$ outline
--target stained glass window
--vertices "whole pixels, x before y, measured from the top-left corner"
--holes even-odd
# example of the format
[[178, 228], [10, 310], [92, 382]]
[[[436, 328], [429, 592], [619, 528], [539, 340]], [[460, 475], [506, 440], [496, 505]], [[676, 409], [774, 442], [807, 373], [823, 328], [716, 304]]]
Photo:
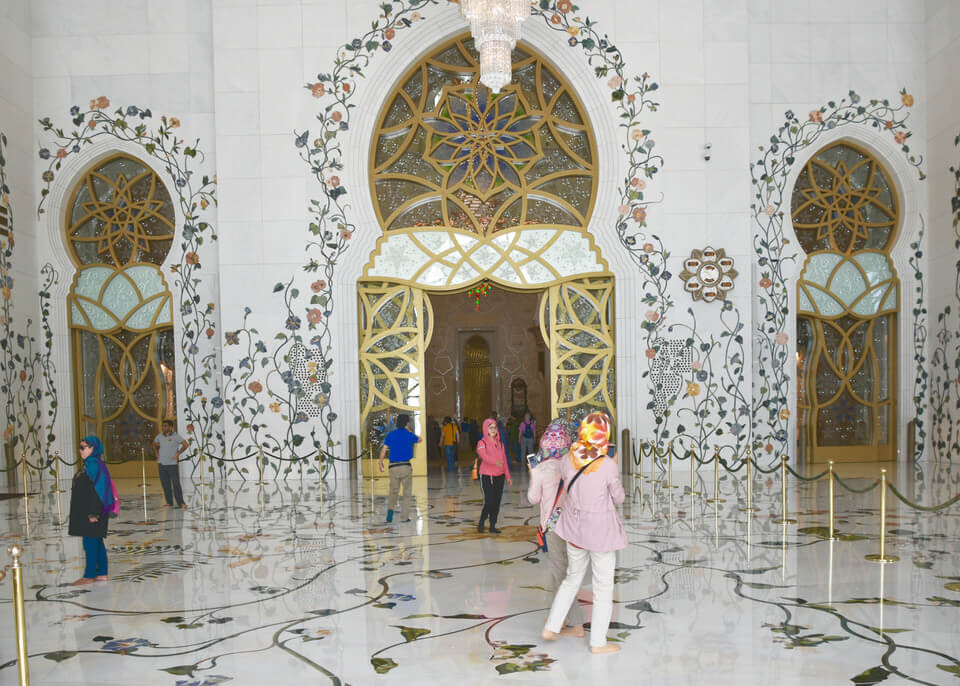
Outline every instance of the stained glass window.
[[899, 307], [899, 282], [890, 254], [900, 225], [897, 197], [888, 174], [871, 154], [847, 142], [838, 142], [819, 151], [803, 168], [793, 189], [791, 213], [798, 240], [808, 255], [797, 288], [798, 317], [797, 336], [799, 439], [801, 453], [814, 461], [894, 459], [896, 452], [896, 335]]
[[68, 315], [72, 334], [77, 428], [79, 435], [96, 434], [103, 440], [110, 461], [137, 458], [140, 450], [159, 431], [162, 420], [176, 418], [174, 381], [176, 358], [172, 322], [172, 297], [160, 267], [171, 247], [175, 232], [175, 216], [170, 194], [155, 172], [134, 158], [119, 154], [97, 164], [75, 186], [68, 206], [66, 234], [72, 258], [78, 269], [68, 297]]
[[479, 83], [479, 59], [470, 36], [462, 36], [438, 48], [410, 70], [387, 98], [374, 137], [371, 155], [371, 190], [381, 225], [386, 232], [418, 226], [451, 227], [486, 235], [528, 223], [586, 227], [593, 205], [596, 186], [596, 148], [584, 109], [574, 91], [547, 62], [520, 43], [513, 52], [513, 82], [496, 95]]

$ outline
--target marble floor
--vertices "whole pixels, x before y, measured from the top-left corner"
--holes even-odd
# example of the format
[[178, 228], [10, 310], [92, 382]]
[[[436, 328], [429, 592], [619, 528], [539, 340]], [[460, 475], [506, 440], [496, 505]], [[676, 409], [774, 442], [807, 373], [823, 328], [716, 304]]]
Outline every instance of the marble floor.
[[[564, 638], [551, 644], [538, 638], [551, 599], [545, 561], [532, 542], [537, 511], [525, 503], [526, 474], [504, 493], [500, 536], [476, 534], [480, 490], [465, 471], [453, 479], [440, 475], [415, 480], [418, 513], [410, 523], [384, 524], [384, 485], [295, 481], [258, 485], [219, 481], [205, 489], [187, 482], [189, 510], [164, 510], [154, 489], [143, 500], [135, 482], [122, 484], [122, 509], [107, 538], [111, 581], [79, 588], [69, 584], [83, 573], [80, 541], [58, 526], [56, 498], [46, 483], [30, 501], [30, 529], [26, 531], [22, 499], [0, 503], [0, 538], [23, 542], [32, 684], [168, 685], [440, 683], [647, 684], [960, 684], [960, 503], [941, 513], [918, 512], [888, 500], [887, 547], [901, 561], [880, 566], [863, 558], [879, 550], [879, 496], [836, 490], [837, 541], [826, 541], [827, 483], [789, 484], [789, 509], [798, 522], [780, 526], [779, 477], [758, 474], [753, 492], [756, 514], [740, 512], [746, 498], [742, 473], [719, 480], [724, 503], [710, 504], [678, 476], [675, 490], [641, 480], [621, 509], [630, 545], [617, 556], [614, 621], [607, 635], [624, 649], [610, 656], [590, 656], [585, 639]], [[932, 464], [895, 476], [904, 493], [925, 503], [943, 502], [959, 492], [960, 468]], [[0, 683], [16, 683], [14, 636], [9, 579], [0, 584]], [[713, 493], [713, 471], [705, 468], [695, 489]], [[872, 479], [854, 478], [850, 485], [864, 488]], [[579, 602], [589, 605], [590, 589], [584, 589]]]

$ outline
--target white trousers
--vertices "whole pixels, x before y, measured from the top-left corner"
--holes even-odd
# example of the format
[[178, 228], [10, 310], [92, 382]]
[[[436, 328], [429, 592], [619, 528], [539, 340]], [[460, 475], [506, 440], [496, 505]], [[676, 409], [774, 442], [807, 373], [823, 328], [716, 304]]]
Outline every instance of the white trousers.
[[566, 616], [577, 595], [589, 561], [592, 572], [593, 606], [592, 610], [590, 643], [591, 647], [603, 647], [607, 642], [607, 631], [612, 617], [613, 607], [613, 585], [616, 557], [616, 551], [600, 552], [590, 551], [575, 547], [567, 543], [567, 553], [568, 563], [566, 576], [557, 591], [546, 623], [545, 628], [555, 633], [561, 630]]

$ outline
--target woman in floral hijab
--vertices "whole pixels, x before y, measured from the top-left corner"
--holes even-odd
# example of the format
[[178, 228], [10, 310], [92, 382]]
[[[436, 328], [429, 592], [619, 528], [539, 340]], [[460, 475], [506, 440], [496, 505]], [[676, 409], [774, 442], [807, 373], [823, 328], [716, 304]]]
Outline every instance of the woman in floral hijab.
[[[540, 525], [542, 530], [546, 530], [545, 540], [553, 591], [557, 590], [566, 575], [568, 562], [565, 542], [552, 530], [547, 528], [547, 523], [561, 487], [561, 461], [567, 457], [571, 441], [570, 436], [561, 420], [555, 418], [541, 436], [538, 453], [538, 464], [530, 469], [530, 483], [527, 494], [528, 500], [533, 504], [540, 503]], [[583, 624], [586, 617], [578, 602], [574, 602], [566, 614], [565, 623], [567, 627], [561, 630], [561, 634], [581, 637], [585, 635]]]

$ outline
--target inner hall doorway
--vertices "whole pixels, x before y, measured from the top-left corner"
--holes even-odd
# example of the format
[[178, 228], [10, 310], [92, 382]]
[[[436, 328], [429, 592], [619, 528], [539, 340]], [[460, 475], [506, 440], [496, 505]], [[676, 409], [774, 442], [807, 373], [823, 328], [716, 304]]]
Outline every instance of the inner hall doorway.
[[[496, 284], [459, 293], [430, 293], [428, 297], [433, 311], [433, 333], [424, 358], [424, 394], [428, 472], [438, 473], [444, 469], [446, 462], [440, 443], [443, 421], [448, 416], [462, 430], [457, 450], [457, 465], [461, 470], [473, 464], [476, 432], [462, 429], [474, 421], [478, 430], [494, 410], [504, 423], [509, 435], [514, 424], [518, 426], [525, 412], [531, 412], [539, 431], [549, 422], [550, 402], [550, 377], [548, 349], [539, 325], [539, 314], [543, 291], [510, 291]], [[507, 441], [516, 453], [512, 438]]]

